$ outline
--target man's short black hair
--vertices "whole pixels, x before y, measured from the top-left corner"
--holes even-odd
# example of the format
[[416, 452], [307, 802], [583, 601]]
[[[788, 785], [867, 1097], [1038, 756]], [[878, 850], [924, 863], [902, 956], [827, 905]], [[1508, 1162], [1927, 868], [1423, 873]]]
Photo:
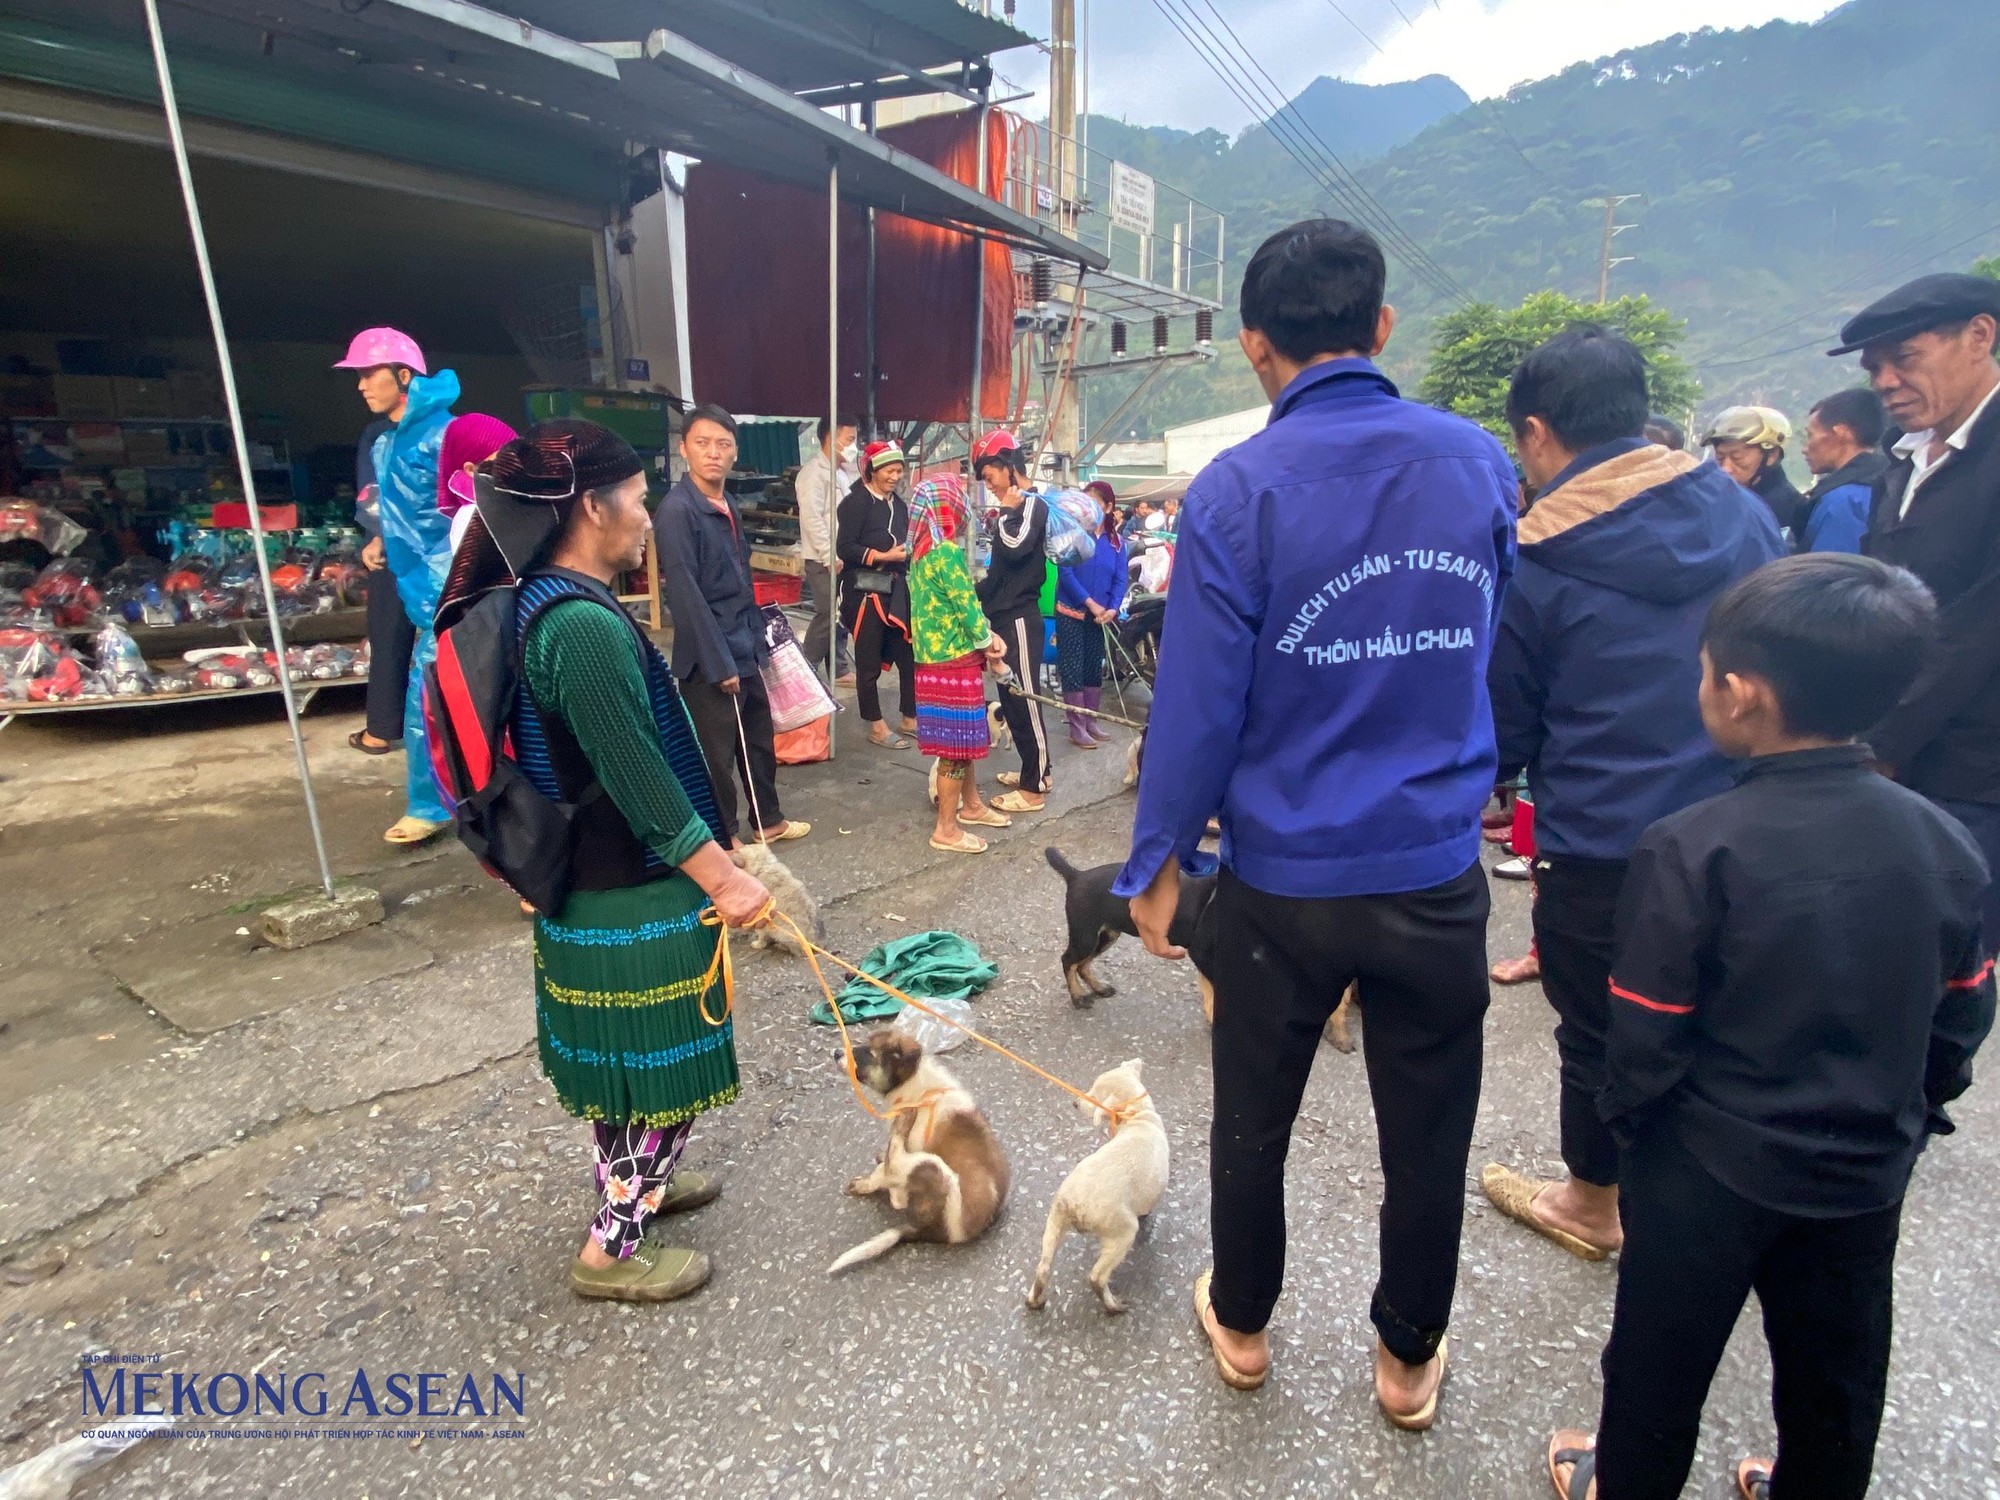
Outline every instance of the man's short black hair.
[[691, 432], [697, 422], [709, 422], [722, 428], [735, 438], [738, 430], [736, 420], [727, 410], [713, 403], [700, 403], [688, 409], [683, 418], [683, 436]]
[[1881, 398], [1870, 388], [1858, 387], [1841, 391], [1822, 400], [1810, 410], [1824, 428], [1845, 427], [1864, 448], [1873, 449], [1880, 445], [1887, 426], [1886, 412]]
[[1246, 266], [1239, 298], [1242, 327], [1263, 333], [1278, 353], [1297, 364], [1326, 354], [1373, 353], [1386, 287], [1386, 264], [1379, 244], [1369, 232], [1345, 221], [1324, 217], [1301, 221], [1269, 237]]
[[1925, 585], [1909, 572], [1862, 555], [1815, 552], [1768, 563], [1734, 585], [1709, 611], [1701, 638], [1718, 676], [1732, 672], [1759, 677], [1771, 684], [1790, 732], [1837, 739], [1852, 738], [1884, 718], [1915, 679], [1936, 624], [1936, 605]]
[[[817, 418], [816, 429], [816, 440], [823, 445], [828, 438], [830, 429], [829, 419], [825, 416]], [[844, 414], [838, 418], [838, 426], [843, 429], [850, 428], [858, 428], [858, 422], [853, 418]]]
[[1642, 432], [1647, 440], [1675, 451], [1684, 451], [1686, 446], [1686, 433], [1682, 426], [1668, 417], [1656, 413], [1649, 416]]
[[1578, 323], [1547, 341], [1524, 359], [1513, 375], [1506, 406], [1506, 417], [1517, 437], [1525, 431], [1528, 417], [1540, 417], [1563, 447], [1574, 453], [1617, 439], [1641, 436], [1650, 417], [1646, 358], [1633, 342], [1598, 324]]

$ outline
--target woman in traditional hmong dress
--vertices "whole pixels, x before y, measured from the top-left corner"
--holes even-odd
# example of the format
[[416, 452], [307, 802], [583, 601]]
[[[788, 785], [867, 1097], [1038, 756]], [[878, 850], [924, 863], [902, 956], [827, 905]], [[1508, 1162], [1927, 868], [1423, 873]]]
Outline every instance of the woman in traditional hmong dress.
[[642, 461], [626, 442], [594, 423], [568, 420], [540, 423], [485, 466], [493, 482], [459, 552], [445, 598], [462, 599], [517, 570], [521, 690], [511, 728], [516, 759], [538, 791], [577, 807], [571, 891], [558, 910], [536, 919], [533, 943], [539, 1058], [564, 1110], [592, 1123], [599, 1203], [570, 1275], [581, 1296], [637, 1301], [667, 1301], [698, 1289], [710, 1275], [708, 1256], [651, 1239], [652, 1220], [711, 1202], [719, 1190], [713, 1179], [676, 1169], [697, 1115], [732, 1101], [740, 1092], [732, 1029], [715, 960], [720, 933], [701, 919], [710, 906], [732, 927], [754, 924], [766, 908], [769, 892], [726, 856], [708, 773], [667, 664], [619, 607], [609, 585], [641, 562], [649, 518]]
[[917, 726], [920, 754], [936, 759], [937, 817], [930, 843], [945, 852], [983, 853], [989, 845], [965, 826], [1006, 828], [1012, 820], [982, 803], [972, 767], [987, 756], [991, 744], [983, 677], [988, 661], [1004, 655], [1004, 645], [991, 630], [977, 597], [963, 543], [973, 527], [963, 482], [955, 476], [944, 476], [918, 484], [911, 503], [909, 592], [916, 672]]

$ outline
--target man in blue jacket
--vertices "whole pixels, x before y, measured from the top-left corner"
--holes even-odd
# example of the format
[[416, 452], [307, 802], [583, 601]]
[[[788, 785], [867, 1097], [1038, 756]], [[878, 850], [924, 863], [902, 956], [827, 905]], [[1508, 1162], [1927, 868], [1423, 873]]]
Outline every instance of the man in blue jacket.
[[1649, 824], [1727, 788], [1731, 773], [1704, 730], [1698, 706], [1700, 629], [1711, 605], [1735, 581], [1787, 551], [1769, 508], [1717, 466], [1645, 440], [1648, 399], [1646, 359], [1631, 342], [1594, 325], [1579, 325], [1533, 351], [1514, 374], [1506, 409], [1523, 469], [1539, 496], [1519, 527], [1520, 565], [1503, 609], [1489, 673], [1502, 778], [1526, 769], [1536, 813], [1534, 929], [1561, 1062], [1560, 1131], [1568, 1181], [1541, 1183], [1495, 1163], [1484, 1170], [1481, 1186], [1499, 1209], [1585, 1259], [1600, 1260], [1622, 1245], [1617, 1196], [1618, 1149], [1597, 1108], [1603, 1088], [1616, 903], [1631, 852]]
[[1792, 528], [1795, 552], [1860, 552], [1869, 522], [1876, 485], [1890, 469], [1887, 455], [1880, 450], [1888, 419], [1880, 397], [1871, 389], [1856, 387], [1836, 393], [1815, 405], [1809, 414], [1803, 456], [1817, 481], [1805, 496]]
[[1200, 965], [1213, 984], [1212, 1271], [1196, 1284], [1196, 1304], [1224, 1380], [1244, 1390], [1263, 1383], [1270, 1360], [1265, 1328], [1280, 1292], [1285, 1252], [1284, 1160], [1322, 1028], [1349, 983], [1357, 979], [1367, 1016], [1367, 1059], [1385, 1178], [1379, 1280], [1373, 1299], [1377, 1399], [1392, 1423], [1419, 1431], [1435, 1420], [1457, 1264], [1466, 1169], [1481, 1080], [1488, 886], [1479, 864], [1480, 812], [1495, 782], [1496, 758], [1485, 673], [1499, 601], [1513, 566], [1516, 475], [1499, 443], [1466, 420], [1405, 401], [1373, 362], [1393, 330], [1381, 249], [1365, 231], [1322, 218], [1274, 234], [1247, 265], [1241, 294], [1242, 346], [1273, 405], [1267, 429], [1211, 462], [1187, 492], [1130, 857], [1116, 884], [1152, 952], [1178, 958], [1167, 929], [1210, 816], [1222, 818], [1222, 871], [1196, 936]]

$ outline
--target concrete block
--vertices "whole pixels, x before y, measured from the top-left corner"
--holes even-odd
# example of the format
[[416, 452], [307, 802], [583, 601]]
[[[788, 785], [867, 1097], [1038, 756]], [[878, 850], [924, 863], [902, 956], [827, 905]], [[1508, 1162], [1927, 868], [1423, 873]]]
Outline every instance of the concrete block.
[[383, 922], [385, 915], [382, 899], [376, 891], [361, 887], [339, 888], [331, 900], [320, 894], [268, 908], [263, 915], [263, 932], [267, 941], [280, 949], [297, 949], [322, 942]]

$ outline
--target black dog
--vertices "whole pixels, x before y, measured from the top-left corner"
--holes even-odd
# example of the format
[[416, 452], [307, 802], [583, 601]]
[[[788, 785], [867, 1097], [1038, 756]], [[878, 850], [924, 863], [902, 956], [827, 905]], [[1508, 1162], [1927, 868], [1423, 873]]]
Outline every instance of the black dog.
[[[1078, 871], [1056, 848], [1045, 849], [1047, 862], [1065, 882], [1068, 941], [1062, 960], [1066, 982], [1073, 1006], [1088, 1009], [1097, 997], [1115, 994], [1114, 988], [1097, 980], [1090, 967], [1121, 935], [1138, 936], [1127, 900], [1112, 894], [1112, 886], [1121, 867], [1113, 863]], [[1215, 877], [1183, 877], [1176, 913], [1169, 929], [1169, 942], [1191, 951], [1196, 927], [1215, 890]], [[1213, 1018], [1213, 991], [1209, 981], [1196, 964], [1205, 1014]]]
[[[1122, 935], [1138, 936], [1128, 901], [1111, 893], [1120, 865], [1109, 864], [1078, 871], [1055, 847], [1044, 850], [1048, 863], [1065, 882], [1068, 940], [1062, 961], [1069, 996], [1076, 1008], [1091, 1008], [1097, 997], [1114, 995], [1115, 988], [1098, 980], [1090, 967]], [[1214, 1024], [1214, 991], [1211, 979], [1202, 969], [1193, 945], [1196, 928], [1215, 891], [1216, 878], [1182, 876], [1179, 901], [1167, 935], [1171, 944], [1186, 949], [1195, 966], [1205, 1017]], [[1349, 1018], [1358, 1011], [1358, 984], [1350, 984], [1325, 1029], [1325, 1039], [1343, 1053], [1354, 1051]]]

